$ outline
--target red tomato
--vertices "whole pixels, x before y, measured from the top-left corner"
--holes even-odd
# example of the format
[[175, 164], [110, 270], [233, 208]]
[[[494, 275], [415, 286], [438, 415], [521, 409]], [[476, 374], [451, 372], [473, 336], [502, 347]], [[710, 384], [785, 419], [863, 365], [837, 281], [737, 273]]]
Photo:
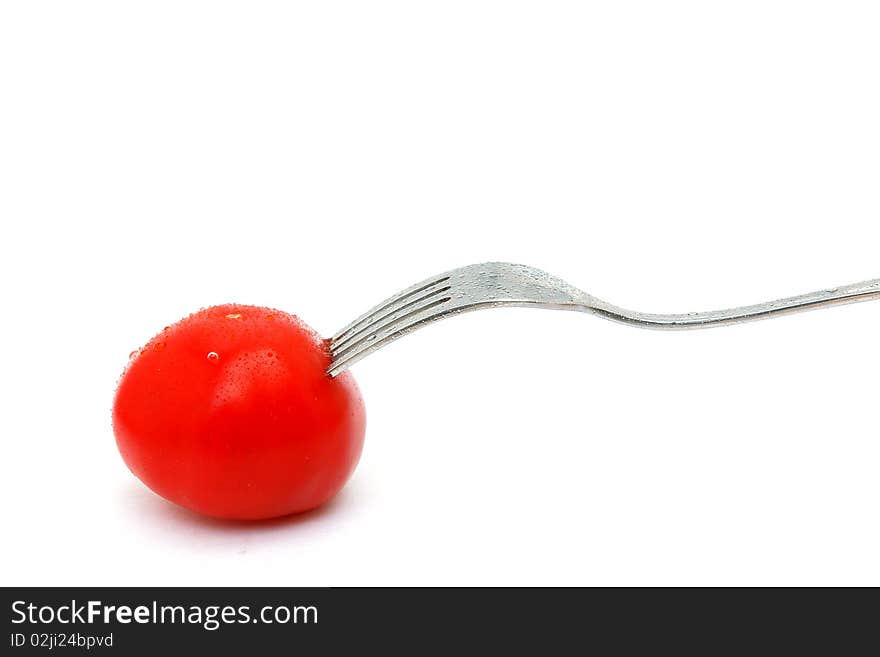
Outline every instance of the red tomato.
[[113, 411], [113, 425], [119, 450], [130, 470], [155, 492], [173, 502], [200, 513], [220, 518], [261, 519], [305, 511], [325, 503], [341, 489], [356, 465], [362, 449], [365, 427], [365, 410], [357, 386], [348, 371], [332, 379], [326, 372], [331, 360], [325, 341], [297, 318], [281, 311], [252, 306], [224, 305], [204, 309], [164, 330], [133, 356], [117, 388]]

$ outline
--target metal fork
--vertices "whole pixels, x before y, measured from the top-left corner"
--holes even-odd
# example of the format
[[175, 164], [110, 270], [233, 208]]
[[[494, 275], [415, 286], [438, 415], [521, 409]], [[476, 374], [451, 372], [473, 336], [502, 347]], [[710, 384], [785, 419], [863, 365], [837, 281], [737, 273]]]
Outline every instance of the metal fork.
[[389, 298], [358, 318], [334, 335], [330, 341], [332, 361], [327, 373], [334, 377], [374, 351], [407, 334], [442, 318], [473, 310], [506, 306], [530, 307], [587, 312], [614, 321], [642, 328], [673, 330], [706, 328], [768, 318], [822, 307], [860, 302], [880, 298], [880, 278], [759, 304], [715, 311], [679, 314], [651, 314], [623, 309], [592, 296], [556, 277], [532, 267], [507, 263], [491, 262], [466, 266], [443, 273], [416, 284]]

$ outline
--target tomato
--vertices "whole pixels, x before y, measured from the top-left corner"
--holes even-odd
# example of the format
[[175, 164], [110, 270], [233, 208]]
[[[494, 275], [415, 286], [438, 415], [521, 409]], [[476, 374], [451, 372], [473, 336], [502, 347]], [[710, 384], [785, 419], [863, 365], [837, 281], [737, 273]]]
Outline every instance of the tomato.
[[332, 379], [326, 372], [331, 360], [326, 342], [296, 317], [274, 309], [240, 305], [224, 305], [204, 309], [165, 329], [131, 357], [117, 389], [113, 407], [113, 426], [119, 451], [130, 470], [157, 494], [188, 509], [217, 518], [261, 519], [305, 511], [325, 503], [341, 489], [359, 461], [365, 432], [365, 411], [358, 388], [348, 371]]

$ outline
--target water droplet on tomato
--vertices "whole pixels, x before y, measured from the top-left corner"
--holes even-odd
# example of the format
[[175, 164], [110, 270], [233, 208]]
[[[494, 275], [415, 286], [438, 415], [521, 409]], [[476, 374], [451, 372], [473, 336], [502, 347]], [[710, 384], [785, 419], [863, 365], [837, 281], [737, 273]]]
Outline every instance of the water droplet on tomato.
[[129, 359], [132, 359], [139, 354], [139, 350], [134, 350], [129, 353]]
[[158, 341], [160, 342], [156, 342], [153, 346], [153, 349], [157, 351], [161, 351], [165, 346], [165, 342], [163, 341]]
[[206, 358], [210, 361], [215, 362], [219, 360], [219, 355], [215, 352], [212, 351], [207, 354]]

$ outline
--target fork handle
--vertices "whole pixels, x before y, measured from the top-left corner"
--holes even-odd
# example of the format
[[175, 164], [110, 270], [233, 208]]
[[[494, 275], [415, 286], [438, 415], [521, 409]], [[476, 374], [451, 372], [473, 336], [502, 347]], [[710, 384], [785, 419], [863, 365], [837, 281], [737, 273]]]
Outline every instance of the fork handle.
[[753, 305], [721, 310], [692, 313], [674, 314], [655, 314], [628, 310], [597, 300], [584, 309], [610, 320], [642, 328], [665, 330], [682, 330], [706, 328], [771, 318], [777, 316], [832, 306], [863, 302], [880, 298], [880, 279], [873, 279], [868, 281]]

